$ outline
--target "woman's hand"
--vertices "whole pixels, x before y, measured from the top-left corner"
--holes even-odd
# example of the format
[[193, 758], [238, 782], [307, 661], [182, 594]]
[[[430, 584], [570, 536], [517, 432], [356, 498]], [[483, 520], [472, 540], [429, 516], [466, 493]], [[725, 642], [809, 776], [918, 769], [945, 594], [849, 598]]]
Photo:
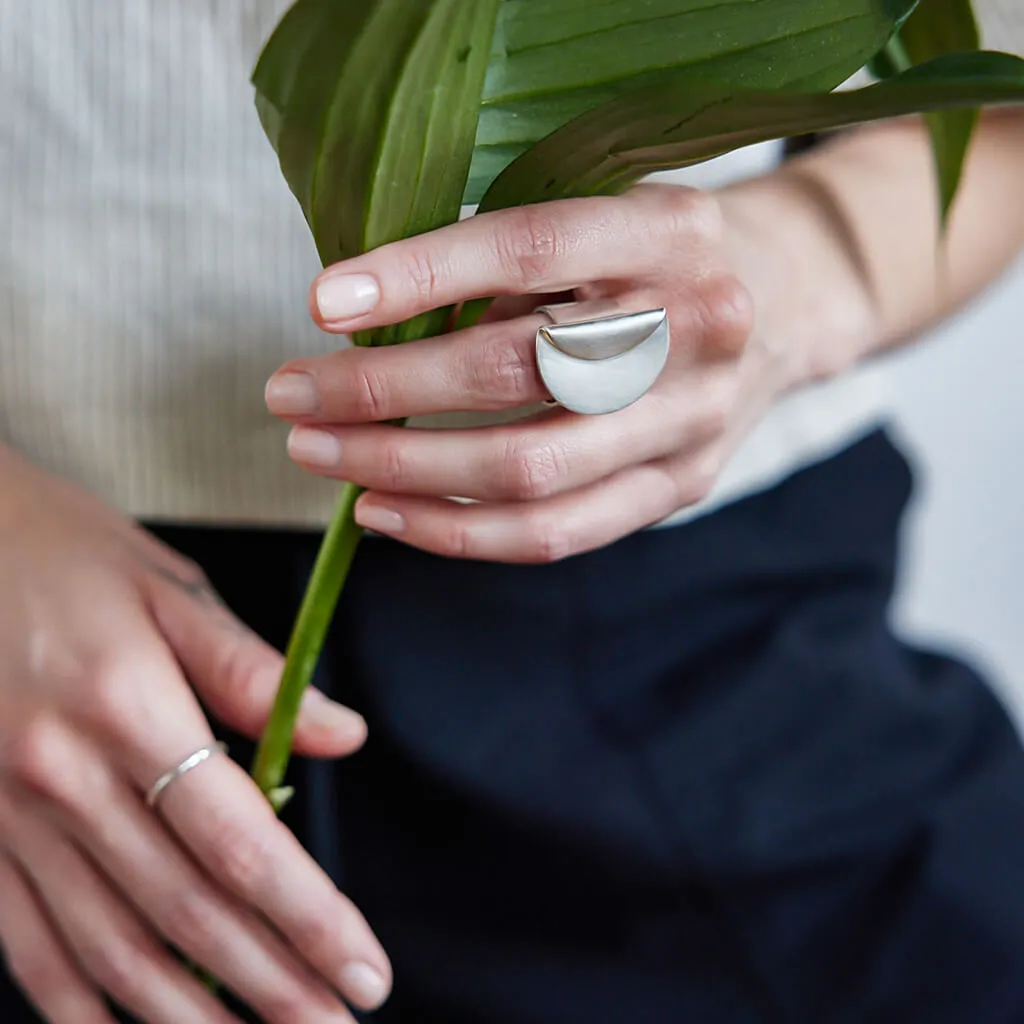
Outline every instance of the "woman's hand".
[[[872, 315], [867, 295], [845, 255], [818, 241], [819, 252], [801, 250], [817, 231], [815, 214], [798, 198], [774, 195], [769, 219], [741, 192], [719, 196], [680, 187], [646, 184], [621, 197], [569, 200], [483, 215], [425, 235], [399, 242], [323, 271], [311, 292], [312, 315], [325, 330], [338, 333], [380, 326], [475, 297], [501, 296], [481, 325], [439, 338], [385, 349], [347, 349], [323, 358], [297, 360], [282, 368], [267, 387], [270, 410], [296, 423], [288, 444], [293, 458], [309, 470], [357, 483], [368, 490], [355, 507], [362, 525], [439, 554], [513, 562], [551, 561], [612, 542], [707, 496], [729, 455], [776, 397], [801, 381], [833, 371], [842, 362], [810, 345], [823, 330], [851, 337], [869, 334]], [[546, 319], [530, 310], [566, 293], [578, 300], [610, 299], [624, 312], [667, 307], [672, 335], [670, 360], [655, 387], [635, 405], [615, 414], [589, 417], [553, 410], [505, 425], [465, 430], [405, 430], [379, 421], [456, 410], [502, 410], [542, 402], [547, 396], [534, 359], [535, 332]]]
[[[350, 1022], [338, 991], [363, 1007], [382, 1002], [390, 978], [387, 960], [363, 919], [278, 820], [244, 771], [224, 756], [213, 758], [166, 789], [154, 813], [141, 797], [159, 776], [213, 739], [200, 700], [223, 722], [256, 737], [270, 712], [282, 659], [221, 605], [198, 569], [91, 498], [0, 451], [0, 940], [11, 974], [51, 1024], [114, 1024], [102, 996], [109, 996], [146, 1024], [224, 1024], [235, 1019], [167, 949], [166, 942], [209, 970], [269, 1022]], [[358, 749], [366, 732], [361, 717], [312, 692], [300, 718], [296, 747], [307, 755], [337, 757]]]

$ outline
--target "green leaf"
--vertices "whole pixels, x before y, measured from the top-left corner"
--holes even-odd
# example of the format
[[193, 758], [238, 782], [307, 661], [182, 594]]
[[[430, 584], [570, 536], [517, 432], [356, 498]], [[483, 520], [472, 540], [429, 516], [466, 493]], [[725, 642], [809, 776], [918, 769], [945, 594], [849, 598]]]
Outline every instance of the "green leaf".
[[261, 121], [278, 154], [283, 173], [301, 205], [325, 264], [457, 219], [459, 202], [476, 202], [496, 175], [517, 155], [581, 113], [667, 74], [681, 71], [730, 81], [744, 88], [831, 89], [864, 63], [915, 5], [911, 0], [597, 0], [296, 0], [268, 42], [253, 75]]
[[911, 62], [916, 65], [945, 54], [977, 50], [980, 46], [980, 34], [970, 0], [922, 0], [898, 32], [905, 50]]
[[465, 202], [477, 202], [490, 183], [519, 154], [580, 114], [665, 75], [682, 73], [728, 81], [738, 88], [765, 90], [777, 88], [832, 89], [865, 64], [913, 8], [916, 0], [637, 0], [504, 0], [499, 14], [483, 98], [475, 150]]
[[341, 8], [327, 0], [299, 0], [288, 11], [265, 46], [252, 76], [256, 90], [255, 103], [262, 125], [278, 156], [283, 174], [312, 228], [312, 193], [323, 126], [332, 97], [343, 72], [352, 43], [356, 40], [372, 9], [371, 2], [346, 4]]
[[303, 209], [324, 264], [457, 220], [474, 143], [479, 107], [500, 0], [300, 0], [287, 13], [263, 51], [253, 75], [261, 121], [277, 151], [284, 175]]
[[[900, 30], [898, 38], [910, 65], [919, 65], [945, 54], [974, 51], [980, 46], [980, 34], [970, 0], [923, 0]], [[928, 114], [927, 121], [931, 135], [938, 177], [942, 220], [944, 225], [955, 198], [978, 116], [976, 109], [958, 110]]]
[[[387, 243], [457, 221], [474, 144], [479, 109], [499, 0], [301, 0], [288, 12], [264, 49], [253, 75], [261, 121], [277, 151], [282, 170], [308, 221], [324, 266]], [[440, 309], [403, 324], [356, 335], [357, 344], [388, 344], [437, 333], [444, 327], [448, 312]]]
[[730, 83], [695, 79], [680, 73], [600, 106], [552, 134], [513, 163], [493, 184], [480, 206], [486, 210], [577, 195], [619, 192], [649, 172], [690, 165], [744, 145], [917, 112], [994, 103], [1024, 103], [1024, 60], [1006, 54], [978, 52], [942, 57], [868, 88], [830, 93], [777, 92], [771, 93], [739, 91]]
[[883, 80], [894, 76], [908, 69], [912, 66], [904, 48], [898, 32], [897, 31], [887, 42], [884, 48], [868, 62], [867, 69], [876, 79]]

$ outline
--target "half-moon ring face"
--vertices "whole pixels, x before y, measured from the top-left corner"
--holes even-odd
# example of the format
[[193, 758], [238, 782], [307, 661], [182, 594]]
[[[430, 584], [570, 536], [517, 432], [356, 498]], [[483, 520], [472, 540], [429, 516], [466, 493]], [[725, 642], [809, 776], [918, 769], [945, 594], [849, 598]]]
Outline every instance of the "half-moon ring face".
[[583, 320], [564, 320], [571, 310], [582, 311], [586, 307], [567, 304], [541, 308], [555, 322], [541, 327], [536, 335], [536, 349], [539, 371], [553, 399], [565, 408], [580, 414], [604, 414], [614, 412], [631, 405], [644, 395], [656, 381], [667, 361], [670, 339], [667, 311], [662, 309]]

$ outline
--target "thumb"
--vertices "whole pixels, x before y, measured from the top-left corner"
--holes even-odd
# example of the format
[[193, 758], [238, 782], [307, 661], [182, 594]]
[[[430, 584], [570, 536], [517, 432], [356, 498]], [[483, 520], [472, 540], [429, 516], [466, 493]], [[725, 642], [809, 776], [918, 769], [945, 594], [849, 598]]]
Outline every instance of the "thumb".
[[[245, 736], [257, 740], [268, 721], [280, 681], [284, 660], [281, 654], [254, 633], [217, 600], [211, 588], [205, 598], [193, 584], [181, 589], [161, 579], [153, 582], [150, 588], [150, 608], [157, 624], [200, 700], [217, 720]], [[325, 696], [312, 686], [305, 693], [297, 721], [294, 742], [295, 752], [306, 756], [330, 758], [348, 755], [359, 749], [366, 739], [366, 724], [362, 716]]]

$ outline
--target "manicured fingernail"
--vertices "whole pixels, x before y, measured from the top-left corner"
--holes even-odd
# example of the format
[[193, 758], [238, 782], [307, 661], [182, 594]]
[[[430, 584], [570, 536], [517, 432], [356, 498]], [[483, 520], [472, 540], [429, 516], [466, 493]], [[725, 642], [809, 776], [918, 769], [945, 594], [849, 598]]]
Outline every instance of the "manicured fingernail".
[[335, 467], [341, 460], [341, 443], [333, 434], [319, 429], [304, 427], [294, 427], [290, 433], [287, 445], [289, 454], [294, 460], [307, 465], [324, 468]]
[[316, 289], [316, 301], [320, 315], [324, 321], [344, 321], [370, 312], [376, 307], [380, 299], [380, 288], [376, 279], [370, 275], [352, 274], [346, 275], [336, 274], [324, 276], [318, 283]]
[[319, 405], [319, 395], [314, 379], [310, 374], [298, 372], [285, 372], [271, 377], [266, 386], [265, 395], [266, 404], [271, 412], [280, 415], [305, 415], [315, 412]]
[[382, 975], [368, 964], [359, 962], [347, 964], [341, 974], [341, 986], [344, 993], [362, 1008], [371, 1010], [378, 1007], [386, 1000], [388, 993], [388, 986]]
[[366, 721], [358, 713], [332, 700], [316, 688], [308, 688], [304, 696], [301, 707], [301, 714], [308, 722], [337, 732], [341, 732], [355, 736], [366, 733]]
[[378, 505], [370, 504], [357, 504], [355, 512], [355, 518], [358, 524], [367, 529], [381, 533], [391, 535], [401, 533], [405, 527], [405, 520], [398, 512]]

